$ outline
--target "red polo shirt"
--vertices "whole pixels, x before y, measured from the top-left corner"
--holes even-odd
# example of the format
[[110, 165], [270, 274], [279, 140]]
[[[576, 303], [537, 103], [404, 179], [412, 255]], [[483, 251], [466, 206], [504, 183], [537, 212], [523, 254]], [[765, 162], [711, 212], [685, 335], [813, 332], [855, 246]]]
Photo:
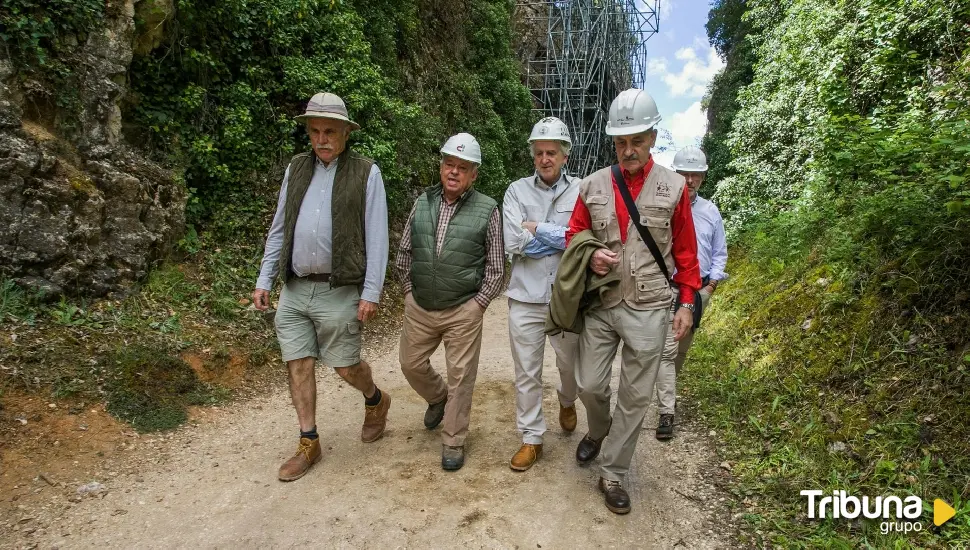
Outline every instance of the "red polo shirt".
[[[672, 253], [676, 270], [673, 279], [680, 289], [680, 302], [694, 304], [694, 291], [701, 289], [701, 280], [697, 252], [697, 245], [688, 190], [685, 185], [682, 196], [675, 208], [671, 221], [672, 239]], [[577, 200], [566, 234], [567, 246], [574, 234], [592, 228], [591, 218], [587, 207], [580, 196]], [[621, 243], [625, 243], [627, 239], [627, 230], [630, 220], [629, 213], [617, 187], [618, 183], [611, 177], [614, 194], [614, 206], [620, 230]], [[638, 174], [631, 174], [623, 169], [624, 181], [635, 201], [642, 189], [647, 175], [654, 166], [652, 157]]]

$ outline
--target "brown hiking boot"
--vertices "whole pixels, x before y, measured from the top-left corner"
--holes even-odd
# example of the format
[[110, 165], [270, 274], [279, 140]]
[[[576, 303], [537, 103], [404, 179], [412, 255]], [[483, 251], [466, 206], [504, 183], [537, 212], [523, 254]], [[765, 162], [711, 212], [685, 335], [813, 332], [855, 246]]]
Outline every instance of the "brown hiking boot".
[[567, 432], [572, 432], [576, 429], [577, 423], [577, 414], [575, 406], [565, 407], [560, 405], [559, 423], [562, 429]]
[[510, 461], [510, 466], [512, 470], [519, 471], [527, 471], [542, 455], [542, 444], [526, 444], [524, 443], [518, 452], [514, 455]]
[[361, 438], [363, 442], [368, 443], [376, 441], [383, 435], [386, 428], [388, 412], [391, 400], [389, 393], [382, 391], [381, 401], [375, 406], [365, 406], [365, 416], [361, 434]]
[[301, 437], [299, 447], [296, 454], [281, 466], [279, 472], [278, 477], [280, 481], [293, 481], [302, 477], [307, 473], [311, 466], [320, 460], [322, 455], [319, 439], [311, 439]]

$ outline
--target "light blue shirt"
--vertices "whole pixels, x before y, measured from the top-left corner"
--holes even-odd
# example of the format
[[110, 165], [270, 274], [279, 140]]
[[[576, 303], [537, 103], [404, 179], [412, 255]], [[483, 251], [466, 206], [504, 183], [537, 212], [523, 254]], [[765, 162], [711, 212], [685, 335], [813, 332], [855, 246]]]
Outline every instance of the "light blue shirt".
[[[331, 162], [328, 167], [316, 158], [310, 184], [303, 198], [295, 227], [292, 258], [292, 268], [297, 276], [330, 273], [332, 266], [332, 221], [331, 202], [337, 161]], [[383, 286], [388, 256], [388, 217], [385, 191], [382, 176], [378, 167], [374, 163], [369, 174], [365, 194], [365, 241], [366, 267], [361, 299], [375, 303], [379, 302]], [[279, 272], [279, 260], [284, 238], [284, 211], [289, 173], [288, 166], [280, 191], [277, 210], [266, 240], [264, 254], [256, 287], [265, 290], [271, 290], [275, 279]]]
[[697, 252], [701, 277], [708, 277], [712, 280], [724, 280], [729, 276], [725, 272], [728, 256], [723, 220], [718, 209], [712, 202], [697, 195], [692, 204], [692, 213], [697, 242]]

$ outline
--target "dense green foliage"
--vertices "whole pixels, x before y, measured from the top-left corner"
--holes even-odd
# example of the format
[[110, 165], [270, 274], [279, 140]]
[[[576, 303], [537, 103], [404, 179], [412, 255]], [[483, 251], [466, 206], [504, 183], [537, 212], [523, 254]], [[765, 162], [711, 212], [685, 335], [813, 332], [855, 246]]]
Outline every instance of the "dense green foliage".
[[[689, 383], [703, 413], [735, 441], [742, 496], [761, 496], [745, 518], [775, 544], [817, 546], [889, 545], [870, 525], [845, 521], [802, 523], [804, 503], [797, 491], [804, 488], [843, 489], [870, 495], [911, 492], [930, 502], [936, 497], [970, 508], [966, 390], [970, 355], [970, 291], [970, 95], [970, 4], [952, 0], [798, 0], [785, 4], [763, 0], [715, 2], [708, 28], [713, 44], [728, 62], [707, 96], [712, 125], [705, 142], [715, 163], [730, 163], [712, 174], [715, 196], [734, 240], [733, 280], [718, 298], [697, 349]], [[937, 544], [970, 538], [970, 522], [919, 535], [921, 543]]]
[[519, 144], [527, 131], [530, 105], [527, 90], [521, 85], [510, 47], [509, 24], [511, 4], [503, 0], [476, 2], [467, 7], [435, 1], [377, 2], [325, 0], [236, 0], [214, 4], [180, 0], [168, 43], [133, 63], [130, 117], [145, 128], [150, 145], [184, 166], [187, 185], [196, 193], [189, 212], [194, 222], [218, 215], [225, 234], [239, 235], [240, 229], [264, 232], [264, 218], [281, 170], [292, 153], [307, 146], [302, 128], [292, 119], [316, 91], [332, 91], [342, 96], [362, 130], [352, 135], [353, 147], [376, 159], [384, 175], [393, 214], [406, 213], [414, 189], [437, 181], [437, 148], [452, 132], [469, 131], [481, 141], [485, 155], [478, 187], [495, 196], [526, 162]]

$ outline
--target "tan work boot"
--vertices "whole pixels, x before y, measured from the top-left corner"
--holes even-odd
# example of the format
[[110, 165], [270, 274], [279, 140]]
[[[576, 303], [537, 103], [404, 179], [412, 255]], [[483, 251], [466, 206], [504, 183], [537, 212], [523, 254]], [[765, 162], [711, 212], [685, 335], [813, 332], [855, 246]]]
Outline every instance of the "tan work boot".
[[524, 443], [519, 450], [510, 461], [510, 466], [512, 470], [519, 471], [527, 471], [542, 455], [542, 444], [526, 444]]
[[280, 468], [278, 476], [279, 480], [287, 482], [296, 480], [302, 477], [307, 473], [311, 466], [321, 459], [322, 453], [318, 439], [311, 439], [301, 437], [299, 447], [296, 454], [284, 463]]
[[577, 414], [575, 405], [568, 407], [560, 405], [559, 423], [562, 429], [567, 432], [571, 432], [575, 430], [577, 425]]
[[386, 428], [387, 417], [391, 400], [389, 393], [382, 391], [381, 401], [375, 406], [365, 406], [365, 416], [361, 434], [361, 438], [363, 442], [368, 443], [376, 441], [383, 435]]

